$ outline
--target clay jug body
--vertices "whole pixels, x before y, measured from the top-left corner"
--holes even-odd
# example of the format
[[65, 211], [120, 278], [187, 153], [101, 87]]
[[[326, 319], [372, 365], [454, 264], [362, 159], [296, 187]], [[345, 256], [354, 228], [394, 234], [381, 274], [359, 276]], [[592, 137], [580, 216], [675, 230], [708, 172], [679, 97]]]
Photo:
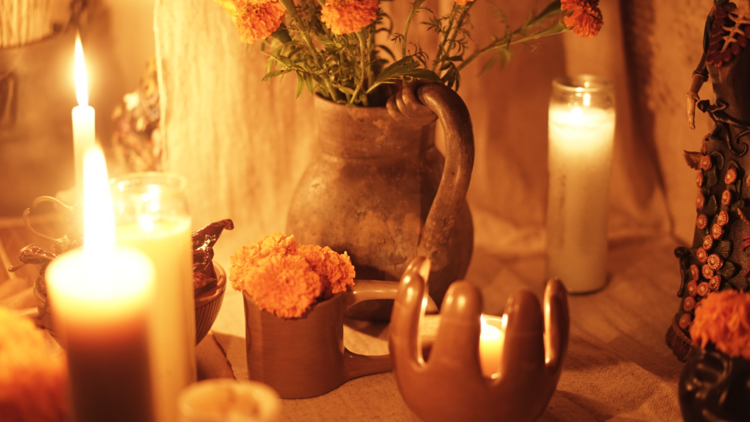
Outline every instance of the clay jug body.
[[[441, 303], [449, 284], [464, 277], [471, 258], [473, 243], [473, 227], [470, 212], [465, 197], [473, 161], [473, 140], [471, 136], [471, 124], [463, 103], [455, 93], [440, 85], [427, 85], [419, 89], [420, 100], [437, 113], [446, 134], [446, 145], [449, 163], [434, 146], [435, 122], [419, 125], [412, 122], [395, 120], [385, 107], [346, 107], [316, 97], [315, 105], [321, 154], [308, 168], [299, 183], [291, 204], [287, 226], [288, 235], [292, 233], [300, 244], [316, 244], [330, 247], [338, 252], [348, 252], [356, 269], [356, 278], [397, 281], [407, 265], [419, 253], [432, 257], [435, 269], [430, 278], [430, 294], [437, 304]], [[391, 313], [389, 304], [372, 301], [357, 306], [352, 312], [355, 316], [373, 319], [387, 319]], [[455, 104], [443, 105], [442, 93], [448, 96], [448, 102], [459, 101], [466, 115], [450, 110]], [[430, 89], [434, 89], [434, 108], [429, 105]], [[463, 132], [457, 134], [455, 126], [462, 126]], [[443, 177], [444, 168], [451, 169]]]

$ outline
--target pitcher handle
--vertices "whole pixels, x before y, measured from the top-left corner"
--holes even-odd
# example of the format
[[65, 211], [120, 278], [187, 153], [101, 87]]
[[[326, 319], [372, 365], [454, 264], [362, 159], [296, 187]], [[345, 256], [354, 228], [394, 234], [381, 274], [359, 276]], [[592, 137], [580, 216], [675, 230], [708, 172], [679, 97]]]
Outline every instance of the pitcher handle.
[[[392, 367], [391, 359], [389, 354], [381, 355], [374, 355], [370, 356], [357, 354], [345, 349], [344, 354], [344, 367], [346, 379], [349, 380], [362, 376], [391, 371]], [[398, 289], [398, 284], [391, 281], [363, 280], [357, 280], [351, 290], [347, 295], [346, 300], [346, 310], [355, 304], [366, 300], [387, 299], [395, 299]]]
[[473, 129], [469, 112], [461, 97], [453, 90], [441, 84], [430, 83], [418, 87], [416, 94], [421, 103], [435, 113], [440, 121], [445, 138], [445, 163], [439, 187], [427, 217], [418, 246], [416, 255], [429, 258], [435, 271], [446, 267], [449, 257], [436, 255], [441, 246], [448, 242], [450, 234], [468, 191], [474, 160], [474, 146]]

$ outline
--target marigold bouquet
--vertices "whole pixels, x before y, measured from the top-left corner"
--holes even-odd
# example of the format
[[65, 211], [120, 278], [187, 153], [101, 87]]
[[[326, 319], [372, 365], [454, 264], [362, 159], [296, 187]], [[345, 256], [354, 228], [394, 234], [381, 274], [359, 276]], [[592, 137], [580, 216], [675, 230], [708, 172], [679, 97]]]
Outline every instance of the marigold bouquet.
[[[455, 0], [448, 16], [439, 16], [424, 5], [425, 0], [414, 0], [402, 32], [393, 33], [393, 22], [380, 6], [381, 0], [296, 0], [228, 0], [214, 0], [222, 5], [236, 26], [242, 41], [251, 44], [262, 39], [262, 51], [268, 56], [266, 80], [292, 73], [297, 76], [297, 97], [304, 89], [338, 103], [365, 106], [383, 105], [396, 83], [419, 79], [440, 82], [457, 91], [460, 85], [460, 72], [468, 65], [483, 56], [487, 60], [481, 72], [486, 72], [496, 64], [503, 68], [513, 54], [511, 47], [570, 30], [583, 37], [591, 38], [600, 31], [603, 21], [597, 0], [556, 0], [540, 11], [532, 11], [524, 23], [516, 28], [511, 27], [499, 9], [504, 32], [470, 51], [471, 32], [470, 13], [475, 0]], [[409, 32], [414, 19], [426, 19], [422, 24], [440, 37], [437, 49], [432, 58], [417, 43], [409, 41]], [[383, 38], [386, 34], [389, 45], [379, 42]]]
[[720, 292], [713, 293], [701, 301], [702, 305], [695, 311], [695, 318], [690, 329], [690, 335], [696, 345], [705, 348], [710, 344], [731, 357], [741, 357], [750, 361], [750, 293], [745, 293], [732, 290], [725, 290]]

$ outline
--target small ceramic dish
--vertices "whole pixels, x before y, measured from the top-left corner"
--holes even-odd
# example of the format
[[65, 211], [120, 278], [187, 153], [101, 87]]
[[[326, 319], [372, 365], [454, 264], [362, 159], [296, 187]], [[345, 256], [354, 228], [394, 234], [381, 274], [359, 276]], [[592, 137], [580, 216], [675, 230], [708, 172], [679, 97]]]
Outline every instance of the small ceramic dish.
[[[222, 304], [226, 286], [226, 275], [225, 271], [217, 262], [213, 263], [217, 278], [217, 284], [212, 288], [198, 295], [195, 299], [196, 345], [205, 337], [215, 321], [217, 317]], [[56, 330], [54, 324], [54, 315], [49, 311], [48, 306], [47, 296], [38, 290], [36, 282], [33, 291], [37, 306], [39, 316], [37, 317], [41, 322], [42, 326], [47, 329], [53, 338], [60, 343], [59, 334]]]

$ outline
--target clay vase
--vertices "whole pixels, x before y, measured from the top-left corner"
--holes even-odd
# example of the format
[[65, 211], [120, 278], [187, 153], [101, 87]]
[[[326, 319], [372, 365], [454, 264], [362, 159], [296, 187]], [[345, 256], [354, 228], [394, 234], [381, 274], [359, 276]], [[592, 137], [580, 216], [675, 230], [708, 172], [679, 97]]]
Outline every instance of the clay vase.
[[392, 367], [390, 355], [374, 356], [359, 355], [346, 350], [343, 344], [343, 317], [347, 308], [361, 301], [376, 299], [394, 299], [398, 284], [379, 281], [357, 280], [352, 289], [315, 304], [300, 318], [281, 318], [258, 308], [252, 298], [247, 293], [243, 292], [246, 321], [246, 352], [250, 379], [267, 384], [276, 390], [282, 398], [289, 399], [314, 397], [327, 393], [350, 380], [361, 376], [390, 371]]
[[[321, 154], [308, 168], [299, 183], [292, 200], [287, 223], [287, 233], [294, 235], [299, 244], [325, 245], [340, 253], [348, 252], [357, 271], [357, 278], [397, 281], [411, 259], [418, 255], [429, 257], [433, 263], [429, 293], [436, 303], [440, 304], [450, 283], [464, 277], [471, 258], [473, 243], [473, 224], [465, 197], [468, 189], [474, 158], [473, 132], [468, 110], [458, 94], [442, 85], [428, 84], [415, 89], [405, 88], [389, 101], [389, 107], [351, 107], [316, 98], [315, 105]], [[392, 303], [381, 302], [356, 307], [350, 315], [361, 318], [388, 320]], [[435, 115], [441, 123], [445, 137], [447, 159], [435, 148]]]
[[733, 422], [750, 421], [750, 361], [739, 357], [733, 358], [717, 350], [707, 350], [696, 347], [690, 353], [680, 378], [679, 387], [679, 400], [684, 422], [707, 422], [712, 421]]

